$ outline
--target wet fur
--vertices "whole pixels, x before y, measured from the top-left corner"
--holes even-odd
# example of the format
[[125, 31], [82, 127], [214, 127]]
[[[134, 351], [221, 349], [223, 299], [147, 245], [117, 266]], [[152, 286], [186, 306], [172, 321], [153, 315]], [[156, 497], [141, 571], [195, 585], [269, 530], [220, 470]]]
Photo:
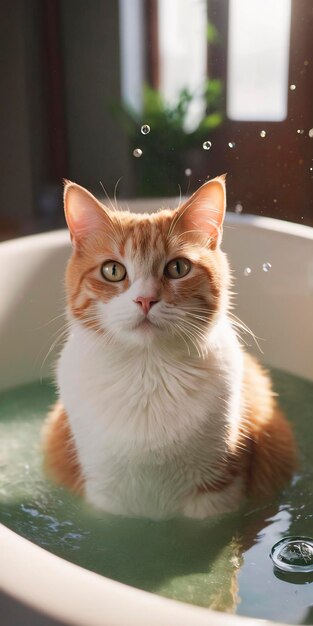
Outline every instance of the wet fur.
[[[43, 440], [46, 468], [57, 482], [83, 495], [96, 506], [114, 513], [162, 518], [178, 514], [201, 518], [237, 508], [246, 496], [268, 496], [289, 480], [295, 467], [296, 450], [292, 432], [273, 395], [269, 376], [253, 358], [243, 352], [228, 315], [230, 276], [226, 257], [219, 247], [224, 213], [224, 179], [216, 179], [201, 188], [185, 205], [174, 212], [166, 210], [150, 215], [140, 215], [106, 210], [86, 191], [70, 182], [66, 189], [65, 209], [74, 245], [66, 276], [71, 333], [58, 363], [58, 382], [60, 399], [46, 421]], [[145, 331], [136, 325], [140, 319], [134, 300], [138, 293], [153, 293], [160, 302], [149, 312], [156, 326]], [[166, 260], [183, 256], [191, 260], [193, 267], [189, 276], [171, 281], [164, 278], [163, 269]], [[105, 259], [116, 259], [127, 264], [127, 278], [120, 283], [109, 283], [100, 276], [99, 268]], [[177, 320], [181, 314], [186, 321], [185, 332], [178, 332]], [[203, 211], [209, 216], [203, 221]]]

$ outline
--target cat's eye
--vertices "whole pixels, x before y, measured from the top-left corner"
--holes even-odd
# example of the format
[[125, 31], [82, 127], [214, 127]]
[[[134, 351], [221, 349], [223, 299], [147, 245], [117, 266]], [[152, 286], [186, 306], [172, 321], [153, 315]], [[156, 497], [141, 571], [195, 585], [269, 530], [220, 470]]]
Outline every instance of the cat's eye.
[[125, 279], [126, 275], [126, 270], [124, 266], [120, 263], [116, 261], [107, 261], [102, 264], [101, 271], [103, 277], [107, 280], [111, 282], [119, 282]]
[[187, 275], [191, 268], [191, 263], [188, 259], [182, 258], [178, 258], [170, 261], [166, 266], [164, 272], [165, 275], [173, 279], [178, 279], [183, 277]]

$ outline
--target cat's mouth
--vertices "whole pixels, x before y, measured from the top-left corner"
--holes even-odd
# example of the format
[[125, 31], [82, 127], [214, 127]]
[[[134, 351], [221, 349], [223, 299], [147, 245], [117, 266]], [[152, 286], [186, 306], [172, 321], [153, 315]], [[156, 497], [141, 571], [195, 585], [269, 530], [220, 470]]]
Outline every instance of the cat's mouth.
[[137, 329], [148, 330], [152, 328], [156, 325], [152, 322], [146, 317], [140, 321], [135, 327], [136, 331]]

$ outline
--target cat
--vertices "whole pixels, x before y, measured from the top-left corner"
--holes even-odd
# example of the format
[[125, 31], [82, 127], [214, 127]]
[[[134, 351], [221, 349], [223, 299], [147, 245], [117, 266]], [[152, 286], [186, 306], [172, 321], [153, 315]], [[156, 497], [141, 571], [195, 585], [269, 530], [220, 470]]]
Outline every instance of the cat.
[[233, 327], [230, 314], [230, 271], [226, 255], [220, 248], [226, 205], [225, 176], [219, 176], [205, 183], [185, 202], [175, 210], [166, 209], [150, 214], [137, 214], [105, 207], [89, 192], [75, 183], [65, 180], [64, 207], [73, 247], [66, 273], [66, 283], [70, 331], [57, 365], [57, 381], [60, 398], [48, 416], [42, 433], [46, 470], [60, 484], [81, 495], [95, 507], [114, 514], [160, 519], [180, 515], [200, 519], [237, 509], [246, 497], [270, 496], [290, 479], [296, 465], [296, 446], [291, 428], [276, 402], [268, 374], [255, 359], [244, 351]]

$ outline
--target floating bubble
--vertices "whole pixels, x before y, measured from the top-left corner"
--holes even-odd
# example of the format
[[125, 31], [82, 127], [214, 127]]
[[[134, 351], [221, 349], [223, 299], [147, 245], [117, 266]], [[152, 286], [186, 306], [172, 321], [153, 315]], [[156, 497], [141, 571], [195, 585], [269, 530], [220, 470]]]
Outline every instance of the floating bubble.
[[250, 267], [247, 267], [245, 268], [243, 273], [245, 277], [249, 276], [250, 275], [252, 271]]
[[263, 262], [262, 268], [264, 272], [268, 272], [271, 268], [272, 266], [270, 262], [265, 262], [264, 264]]
[[192, 170], [190, 168], [186, 168], [185, 171], [185, 175], [189, 177], [190, 175], [191, 177]]
[[297, 129], [297, 134], [303, 134], [304, 133], [304, 129]]
[[281, 540], [273, 546], [270, 555], [275, 567], [285, 572], [296, 573], [308, 573], [313, 572], [313, 539], [306, 537], [297, 536], [299, 537], [288, 537]]
[[140, 158], [141, 157], [143, 153], [141, 149], [139, 148], [137, 148], [133, 150], [133, 156], [137, 158]]
[[235, 213], [239, 214], [242, 213], [243, 209], [243, 205], [239, 202], [237, 204], [236, 202], [235, 209]]
[[292, 91], [296, 90], [296, 85], [295, 84], [291, 84], [290, 86], [290, 90]]
[[209, 150], [211, 148], [212, 144], [210, 141], [207, 141], [203, 142], [203, 149], [205, 150]]
[[151, 129], [149, 125], [145, 124], [141, 126], [141, 133], [144, 135], [149, 134]]
[[261, 130], [260, 132], [260, 136], [261, 138], [265, 138], [267, 133], [266, 132], [265, 130]]
[[313, 128], [311, 128], [308, 132], [309, 137], [312, 138], [313, 138]]
[[232, 149], [235, 148], [236, 145], [235, 142], [228, 142], [228, 147]]

